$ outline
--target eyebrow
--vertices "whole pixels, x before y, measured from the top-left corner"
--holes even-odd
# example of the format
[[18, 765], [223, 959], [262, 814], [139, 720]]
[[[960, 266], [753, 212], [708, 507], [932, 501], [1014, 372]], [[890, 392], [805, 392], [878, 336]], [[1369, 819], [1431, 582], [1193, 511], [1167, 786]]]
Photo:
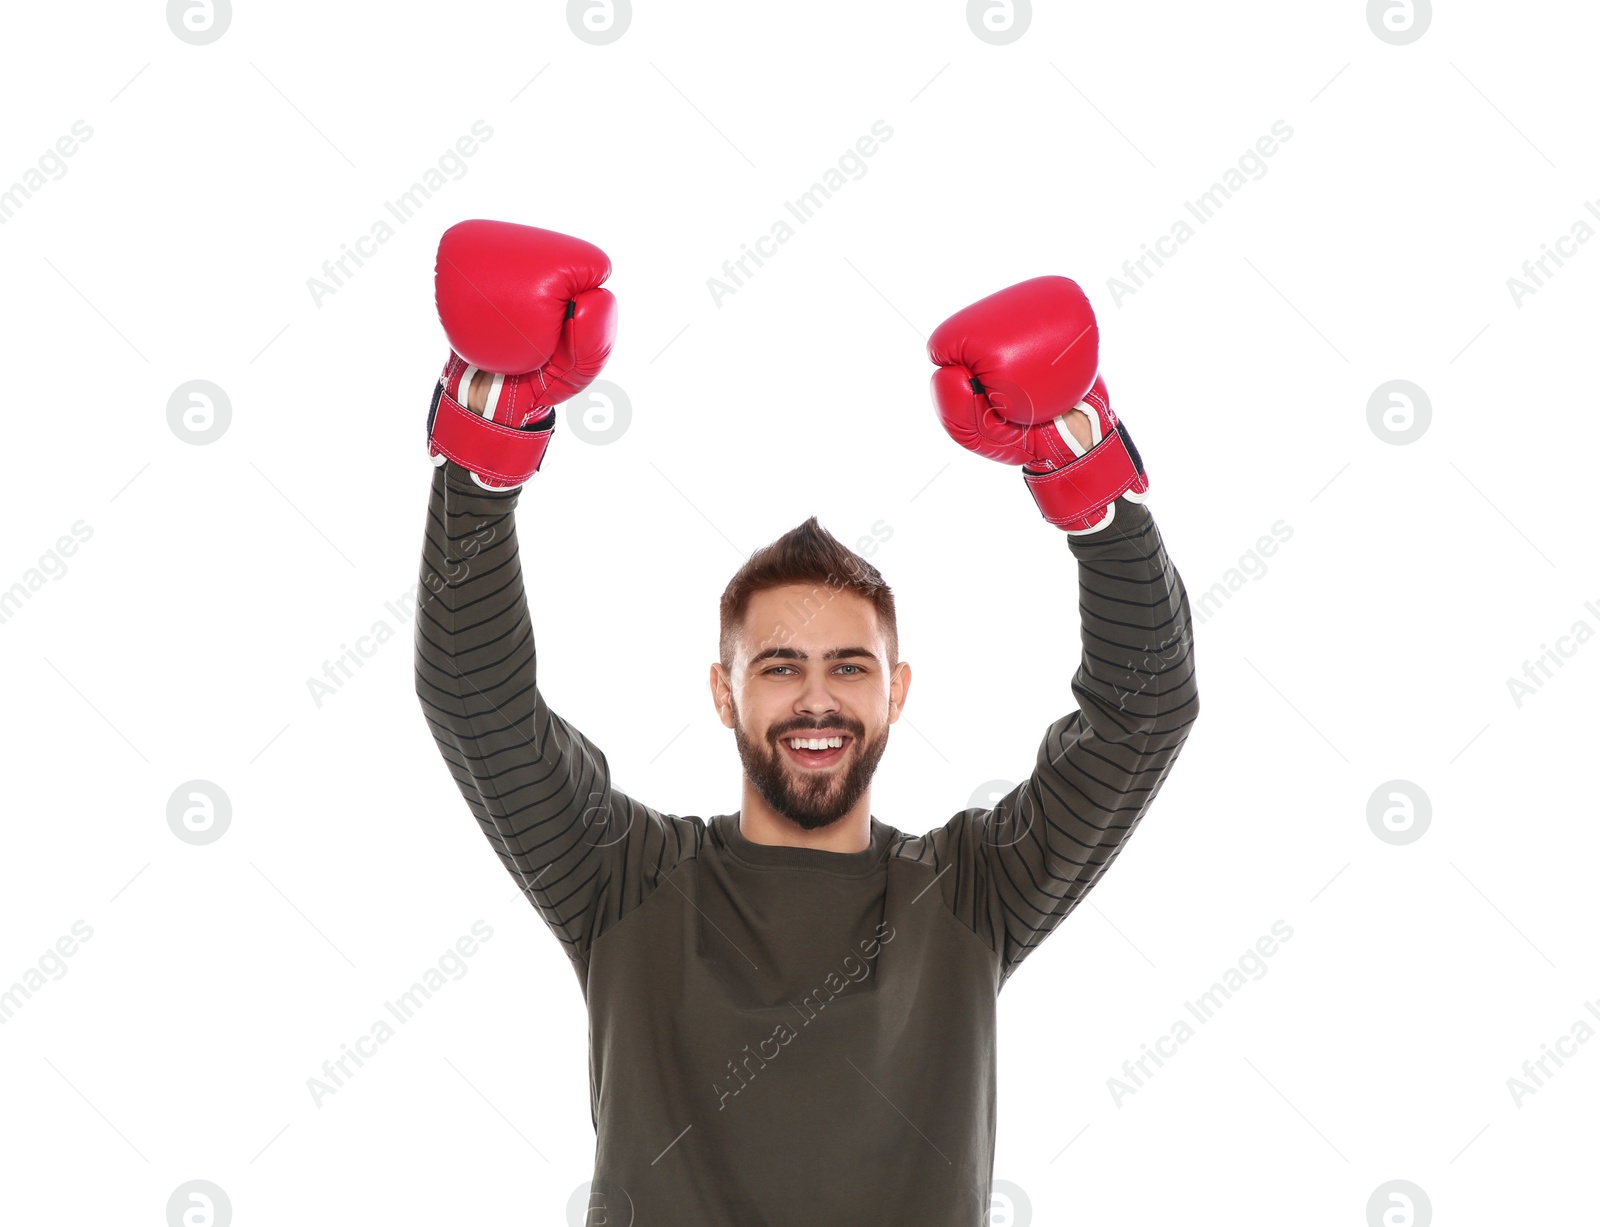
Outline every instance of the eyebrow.
[[[749, 663], [751, 667], [770, 659], [805, 661], [811, 659], [807, 654], [792, 647], [772, 647], [753, 657]], [[842, 647], [830, 649], [822, 654], [822, 660], [829, 661], [851, 658], [861, 658], [876, 659], [876, 653], [864, 647]]]

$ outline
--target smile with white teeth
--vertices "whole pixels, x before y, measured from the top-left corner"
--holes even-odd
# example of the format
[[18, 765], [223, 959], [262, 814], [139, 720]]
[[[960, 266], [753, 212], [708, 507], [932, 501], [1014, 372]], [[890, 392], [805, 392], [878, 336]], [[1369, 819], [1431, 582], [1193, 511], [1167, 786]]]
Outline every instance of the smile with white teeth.
[[785, 739], [791, 749], [805, 749], [816, 750], [842, 747], [844, 739], [841, 735], [829, 738], [795, 738]]

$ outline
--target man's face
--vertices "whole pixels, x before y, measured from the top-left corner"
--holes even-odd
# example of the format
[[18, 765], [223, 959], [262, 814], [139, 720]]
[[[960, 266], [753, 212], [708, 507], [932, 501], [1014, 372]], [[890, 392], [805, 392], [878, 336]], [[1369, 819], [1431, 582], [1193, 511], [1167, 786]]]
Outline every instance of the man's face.
[[[753, 597], [727, 690], [737, 747], [747, 776], [771, 809], [806, 830], [825, 828], [845, 816], [865, 793], [886, 747], [890, 725], [899, 718], [910, 669], [904, 662], [890, 671], [873, 605], [854, 592], [795, 585], [764, 591]], [[792, 749], [791, 738], [822, 738], [831, 735], [844, 737], [842, 748], [822, 753]]]

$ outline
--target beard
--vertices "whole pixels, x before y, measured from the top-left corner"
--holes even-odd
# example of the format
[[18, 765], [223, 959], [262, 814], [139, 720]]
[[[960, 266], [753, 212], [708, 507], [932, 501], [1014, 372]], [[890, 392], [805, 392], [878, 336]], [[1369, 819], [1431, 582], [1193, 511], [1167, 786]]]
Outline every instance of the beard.
[[[775, 736], [759, 742], [746, 736], [736, 703], [733, 708], [735, 740], [745, 773], [763, 799], [775, 812], [808, 832], [825, 828], [844, 817], [866, 791], [886, 748], [889, 732], [887, 722], [878, 736], [868, 743], [859, 729], [843, 721], [830, 722], [836, 727], [844, 727], [851, 738], [841, 761], [828, 771], [805, 771], [787, 759]], [[792, 729], [786, 736], [803, 735], [804, 729]]]

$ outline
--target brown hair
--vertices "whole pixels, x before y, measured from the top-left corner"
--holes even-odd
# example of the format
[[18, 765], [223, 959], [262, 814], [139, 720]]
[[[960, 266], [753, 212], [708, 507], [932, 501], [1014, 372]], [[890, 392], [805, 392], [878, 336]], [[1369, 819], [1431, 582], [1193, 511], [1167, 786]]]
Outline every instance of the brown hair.
[[898, 664], [898, 638], [893, 592], [877, 568], [835, 538], [813, 516], [768, 545], [752, 553], [730, 581], [721, 598], [719, 651], [722, 665], [731, 672], [734, 654], [752, 598], [760, 591], [787, 585], [810, 585], [829, 589], [825, 595], [805, 597], [805, 605], [824, 604], [840, 592], [851, 592], [872, 602], [883, 637], [890, 667]]

